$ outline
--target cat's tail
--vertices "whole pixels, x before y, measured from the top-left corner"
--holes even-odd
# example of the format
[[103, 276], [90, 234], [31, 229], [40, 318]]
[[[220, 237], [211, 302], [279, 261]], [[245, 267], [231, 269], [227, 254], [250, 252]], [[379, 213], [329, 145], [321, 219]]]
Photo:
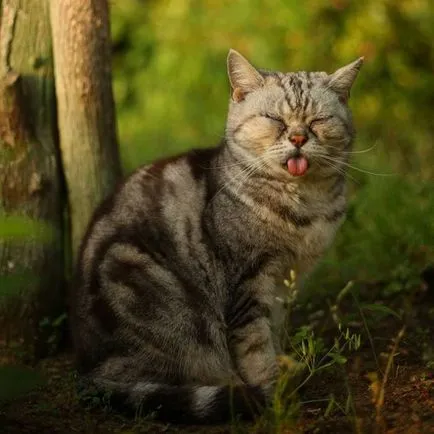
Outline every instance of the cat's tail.
[[163, 421], [184, 424], [213, 424], [226, 423], [234, 419], [251, 420], [263, 410], [266, 404], [266, 396], [263, 389], [259, 386], [238, 385], [234, 386], [187, 386], [168, 385], [150, 382], [124, 383], [119, 383], [102, 379], [93, 379], [92, 383], [96, 387], [99, 396], [105, 404], [116, 410], [143, 417], [147, 416]]

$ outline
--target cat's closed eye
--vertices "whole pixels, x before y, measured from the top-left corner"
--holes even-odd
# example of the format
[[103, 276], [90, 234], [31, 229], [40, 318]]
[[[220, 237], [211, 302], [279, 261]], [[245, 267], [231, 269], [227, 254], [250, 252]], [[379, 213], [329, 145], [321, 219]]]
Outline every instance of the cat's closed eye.
[[331, 115], [329, 116], [319, 117], [312, 120], [309, 125], [309, 128], [313, 129], [316, 125], [317, 126], [321, 125], [332, 119], [334, 117]]
[[277, 123], [284, 125], [284, 121], [280, 118], [274, 115], [268, 114], [263, 114], [262, 116]]
[[282, 132], [286, 127], [286, 125], [283, 119], [282, 119], [277, 116], [269, 114], [264, 114], [263, 117], [271, 121], [274, 127], [276, 127]]

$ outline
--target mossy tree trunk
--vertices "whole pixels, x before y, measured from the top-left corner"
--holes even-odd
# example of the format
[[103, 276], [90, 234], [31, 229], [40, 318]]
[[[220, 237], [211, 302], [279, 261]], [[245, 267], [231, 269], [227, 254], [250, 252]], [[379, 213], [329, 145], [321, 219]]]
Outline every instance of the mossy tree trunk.
[[117, 140], [115, 115], [111, 79], [111, 54], [109, 12], [107, 0], [57, 0], [51, 2], [51, 17], [53, 42], [61, 153], [64, 171], [67, 183], [73, 254], [76, 255], [81, 239], [91, 216], [96, 206], [113, 188], [121, 173]]
[[25, 226], [26, 218], [40, 220], [50, 227], [51, 236], [43, 242], [37, 232], [27, 234], [27, 239], [9, 236], [0, 240], [0, 342], [11, 340], [23, 340], [32, 350], [33, 354], [39, 355], [44, 352], [46, 338], [42, 339], [40, 323], [44, 319], [46, 323], [55, 315], [59, 315], [59, 305], [63, 297], [63, 274], [64, 270], [63, 251], [62, 216], [63, 210], [61, 174], [57, 149], [54, 82], [53, 78], [49, 13], [49, 0], [2, 0], [0, 4], [1, 25], [0, 30], [0, 215], [4, 224], [19, 217]]

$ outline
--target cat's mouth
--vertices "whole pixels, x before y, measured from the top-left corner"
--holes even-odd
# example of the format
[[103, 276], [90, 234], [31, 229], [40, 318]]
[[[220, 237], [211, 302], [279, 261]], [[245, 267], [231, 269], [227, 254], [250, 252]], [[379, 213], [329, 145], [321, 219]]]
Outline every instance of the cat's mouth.
[[309, 167], [309, 163], [306, 157], [302, 155], [298, 154], [289, 158], [286, 162], [286, 167], [289, 173], [293, 176], [303, 176], [307, 171]]

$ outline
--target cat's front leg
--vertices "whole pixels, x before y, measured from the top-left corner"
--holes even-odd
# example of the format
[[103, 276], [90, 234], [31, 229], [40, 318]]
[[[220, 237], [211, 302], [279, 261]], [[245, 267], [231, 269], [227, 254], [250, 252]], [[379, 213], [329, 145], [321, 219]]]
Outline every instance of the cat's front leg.
[[228, 325], [230, 329], [229, 340], [230, 350], [238, 372], [243, 381], [250, 385], [257, 385], [261, 386], [268, 397], [271, 397], [278, 371], [278, 367], [276, 361], [276, 354], [274, 348], [269, 316], [269, 306], [262, 304], [257, 300], [250, 296], [247, 300], [242, 303], [243, 306], [242, 313], [235, 314], [232, 323]]

